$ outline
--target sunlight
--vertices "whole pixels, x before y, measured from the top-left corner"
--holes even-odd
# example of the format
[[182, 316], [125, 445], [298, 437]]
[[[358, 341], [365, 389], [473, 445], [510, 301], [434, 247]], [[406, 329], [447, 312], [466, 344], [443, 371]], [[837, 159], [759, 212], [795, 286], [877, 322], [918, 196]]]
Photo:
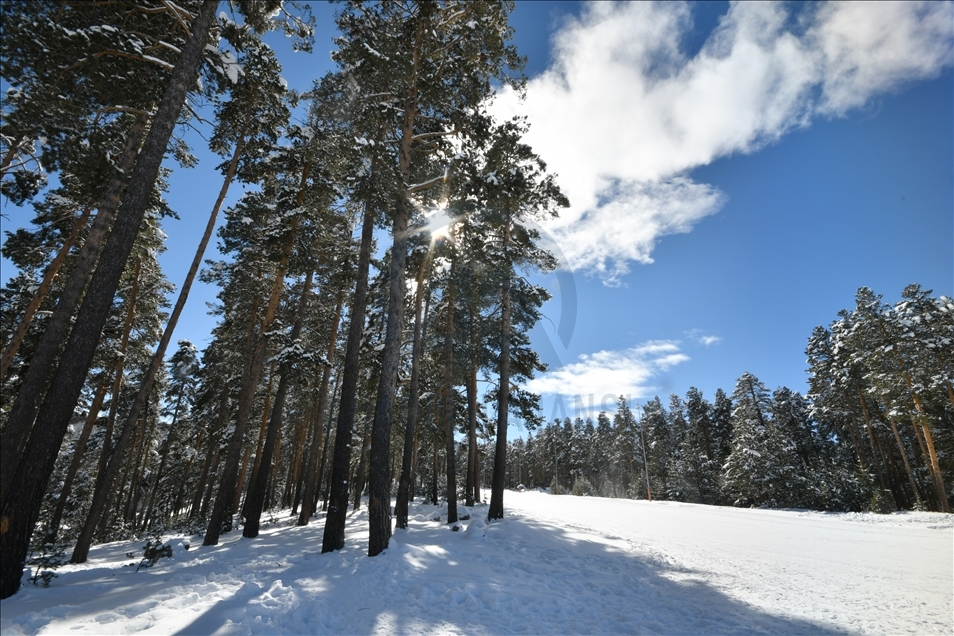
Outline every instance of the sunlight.
[[449, 216], [446, 211], [446, 201], [442, 201], [430, 214], [425, 216], [426, 222], [419, 230], [428, 232], [431, 236], [431, 241], [432, 245], [439, 240], [451, 237], [451, 225], [454, 219]]

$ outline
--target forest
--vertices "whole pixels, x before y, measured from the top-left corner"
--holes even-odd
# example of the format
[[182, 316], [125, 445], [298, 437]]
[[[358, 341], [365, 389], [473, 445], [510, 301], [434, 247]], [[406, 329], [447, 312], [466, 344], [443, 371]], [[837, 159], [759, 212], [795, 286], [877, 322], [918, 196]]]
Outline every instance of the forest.
[[[406, 527], [410, 499], [445, 500], [453, 524], [459, 501], [470, 508], [489, 485], [488, 520], [502, 519], [505, 488], [546, 487], [555, 493], [677, 500], [704, 504], [854, 510], [926, 509], [948, 512], [954, 474], [954, 302], [912, 284], [894, 306], [862, 287], [853, 308], [811, 334], [807, 348], [810, 391], [804, 396], [783, 387], [771, 392], [750, 373], [709, 402], [698, 390], [648, 402], [636, 414], [624, 399], [613, 416], [545, 423], [538, 414], [540, 398], [522, 387], [545, 368], [528, 336], [550, 294], [534, 278], [559, 266], [544, 247], [538, 226], [569, 204], [546, 165], [522, 140], [524, 120], [496, 121], [486, 110], [496, 86], [523, 87], [522, 59], [511, 43], [510, 2], [346, 2], [339, 7], [334, 71], [303, 93], [287, 90], [276, 56], [261, 37], [281, 29], [303, 50], [311, 49], [314, 25], [307, 6], [273, 0], [118, 0], [106, 3], [23, 2], [3, 2], [0, 73], [9, 88], [3, 102], [0, 186], [6, 201], [35, 210], [31, 228], [8, 231], [2, 253], [17, 269], [1, 290], [0, 599], [18, 591], [24, 564], [40, 559], [85, 562], [92, 543], [189, 528], [209, 545], [233, 530], [252, 540], [276, 509], [289, 509], [300, 526], [324, 512], [323, 553], [343, 547], [348, 510], [368, 506], [371, 557], [387, 549], [393, 526]], [[197, 160], [177, 130], [202, 116], [213, 118], [209, 149], [221, 157], [219, 192], [184, 281], [168, 281], [157, 258], [167, 247], [162, 223], [177, 216], [164, 199], [171, 170], [189, 170]], [[173, 334], [196, 277], [217, 286], [216, 326], [204, 351]], [[236, 205], [223, 205], [231, 187], [245, 188]], [[507, 434], [514, 421], [532, 432], [524, 439]], [[218, 256], [208, 249], [219, 219]]]

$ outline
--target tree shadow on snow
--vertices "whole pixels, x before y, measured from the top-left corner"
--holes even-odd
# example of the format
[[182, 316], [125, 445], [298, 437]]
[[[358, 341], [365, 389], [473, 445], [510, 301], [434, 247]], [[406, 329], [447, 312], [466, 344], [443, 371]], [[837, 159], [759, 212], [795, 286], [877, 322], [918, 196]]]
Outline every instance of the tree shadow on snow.
[[[706, 581], [701, 574], [664, 563], [618, 540], [523, 517], [508, 510], [506, 519], [483, 525], [486, 507], [478, 507], [459, 533], [432, 519], [435, 507], [414, 505], [410, 529], [396, 531], [388, 551], [372, 559], [367, 558], [367, 512], [351, 513], [348, 523], [346, 548], [333, 554], [319, 554], [324, 524], [319, 519], [304, 527], [273, 526], [253, 540], [226, 540], [223, 545], [195, 550], [177, 564], [158, 565], [146, 576], [128, 575], [108, 586], [106, 571], [64, 573], [54, 586], [63, 585], [62, 610], [36, 607], [40, 595], [22, 608], [31, 614], [11, 620], [31, 631], [56, 627], [58, 619], [70, 621], [93, 610], [109, 609], [118, 620], [151, 614], [158, 622], [169, 616], [169, 602], [195, 617], [175, 634], [366, 634], [385, 633], [548, 634], [587, 633], [694, 634], [845, 634], [837, 627], [773, 614], [731, 597]], [[82, 591], [69, 589], [102, 580], [99, 599], [82, 598]]]
[[[233, 596], [214, 605], [178, 634], [245, 633], [435, 633], [502, 634], [631, 633], [664, 634], [800, 634], [829, 635], [849, 633], [837, 627], [773, 614], [733, 598], [703, 580], [701, 574], [678, 568], [633, 550], [623, 542], [510, 514], [502, 521], [451, 534], [447, 526], [430, 520], [412, 522], [409, 530], [396, 532], [388, 551], [372, 560], [366, 558], [367, 539], [350, 539], [345, 551], [308, 558], [267, 575], [257, 574], [257, 584], [247, 584]], [[486, 508], [476, 509], [474, 517], [486, 514]]]

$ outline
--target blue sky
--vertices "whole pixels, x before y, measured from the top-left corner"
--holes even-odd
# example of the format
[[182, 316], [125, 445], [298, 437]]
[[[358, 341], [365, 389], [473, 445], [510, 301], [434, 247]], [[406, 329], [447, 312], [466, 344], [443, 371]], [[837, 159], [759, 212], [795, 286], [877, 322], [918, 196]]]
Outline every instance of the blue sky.
[[[893, 302], [907, 283], [917, 282], [939, 294], [954, 295], [954, 76], [952, 72], [952, 10], [950, 4], [788, 5], [551, 3], [518, 1], [512, 18], [518, 50], [528, 57], [528, 98], [522, 104], [503, 93], [494, 107], [500, 115], [527, 114], [532, 127], [527, 139], [557, 173], [573, 207], [546, 230], [559, 244], [576, 282], [575, 327], [567, 345], [554, 333], [566, 301], [553, 275], [543, 278], [556, 294], [533, 338], [551, 369], [530, 386], [544, 394], [544, 417], [575, 415], [576, 395], [598, 408], [605, 396], [623, 393], [639, 401], [698, 386], [709, 398], [719, 386], [730, 392], [741, 373], [752, 372], [771, 387], [782, 385], [805, 391], [805, 344], [813, 326], [830, 322], [864, 284]], [[220, 184], [216, 159], [204, 151], [200, 137], [188, 135], [201, 160], [198, 170], [174, 172], [168, 200], [183, 220], [166, 222], [170, 248], [161, 261], [171, 282], [181, 284]], [[318, 23], [314, 54], [293, 53], [280, 34], [270, 35], [292, 88], [305, 89], [331, 67], [332, 7], [313, 4]], [[204, 347], [215, 321], [205, 311], [216, 290], [197, 284], [175, 335]], [[4, 203], [4, 230], [26, 224], [31, 215]]]

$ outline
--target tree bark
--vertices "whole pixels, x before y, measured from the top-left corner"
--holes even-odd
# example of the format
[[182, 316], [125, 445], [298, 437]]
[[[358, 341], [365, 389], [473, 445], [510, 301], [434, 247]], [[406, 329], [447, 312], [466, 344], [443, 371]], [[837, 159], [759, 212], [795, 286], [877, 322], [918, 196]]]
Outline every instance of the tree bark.
[[76, 311], [119, 207], [126, 181], [124, 177], [136, 167], [136, 159], [148, 124], [146, 116], [137, 116], [129, 132], [125, 148], [118, 165], [120, 174], [111, 179], [85, 242], [76, 257], [70, 277], [65, 285], [31, 360], [0, 437], [0, 504], [6, 501], [14, 482], [14, 476], [33, 428], [36, 414], [48, 385], [60, 347], [69, 334]]
[[855, 384], [855, 388], [858, 394], [861, 404], [867, 430], [869, 437], [869, 443], [872, 455], [872, 460], [880, 487], [883, 492], [886, 488], [886, 485], [880, 455], [876, 446], [875, 438], [865, 397], [859, 385]]
[[318, 401], [314, 418], [314, 427], [305, 470], [304, 492], [302, 496], [301, 510], [298, 518], [297, 525], [302, 526], [307, 525], [315, 509], [316, 494], [320, 480], [320, 461], [322, 453], [324, 422], [323, 414], [328, 401], [327, 396], [337, 336], [343, 304], [344, 294], [340, 290], [338, 297], [334, 314], [326, 357], [327, 364], [322, 371], [322, 376], [319, 387]]
[[[231, 439], [222, 478], [203, 545], [216, 545], [224, 524], [229, 529], [234, 507], [232, 501], [240, 486], [237, 479], [238, 465], [244, 438], [245, 430], [264, 361], [268, 340], [268, 333], [276, 314], [299, 220], [297, 215], [292, 221], [282, 252], [281, 260], [277, 269], [256, 349], [248, 375], [244, 380], [239, 400], [235, 430]], [[306, 163], [303, 169], [299, 190], [296, 200], [296, 206], [301, 206], [303, 199], [305, 187], [310, 169], [310, 163]]]
[[[106, 491], [111, 489], [127, 446], [142, 410], [146, 403], [176, 326], [186, 303], [200, 265], [214, 229], [218, 213], [223, 203], [237, 167], [243, 141], [241, 138], [237, 143], [218, 197], [210, 214], [205, 230], [162, 336], [137, 393], [136, 397], [124, 422], [113, 455], [118, 455], [114, 462], [111, 458], [101, 471]], [[94, 497], [87, 517], [87, 521], [77, 540], [71, 559], [73, 563], [85, 563], [93, 537], [96, 520], [103, 512], [107, 504], [108, 492]], [[214, 4], [213, 0], [206, 0], [210, 4]]]
[[384, 347], [374, 417], [372, 425], [369, 500], [369, 556], [375, 556], [387, 548], [391, 534], [390, 477], [388, 467], [393, 406], [396, 390], [402, 342], [403, 318], [405, 299], [405, 264], [407, 252], [407, 230], [410, 210], [406, 195], [399, 198], [392, 231], [393, 241], [390, 257], [388, 306]]
[[473, 302], [470, 306], [470, 366], [466, 388], [468, 419], [468, 458], [465, 488], [465, 505], [471, 507], [479, 500], [477, 468], [477, 369], [476, 314]]
[[71, 493], [73, 482], [81, 464], [92, 430], [101, 410], [108, 387], [108, 373], [104, 373], [100, 381], [85, 421], [83, 430], [75, 446], [71, 463], [67, 471], [56, 507], [50, 521], [49, 529], [52, 539], [57, 536], [67, 499]]
[[[488, 520], [502, 519], [504, 517], [503, 498], [505, 485], [507, 436], [510, 384], [510, 342], [511, 320], [511, 274], [508, 269], [502, 288], [501, 345], [499, 367], [498, 405], [496, 439], [491, 498], [488, 514]], [[509, 221], [504, 227], [504, 251], [509, 248]]]
[[432, 448], [433, 454], [433, 462], [431, 480], [431, 499], [434, 506], [439, 505], [438, 487], [440, 462], [439, 461], [439, 449], [437, 407], [436, 399], [434, 408], [435, 412], [434, 432]]
[[169, 430], [167, 435], [160, 450], [160, 462], [155, 475], [149, 497], [147, 501], [145, 509], [140, 526], [140, 530], [145, 530], [151, 522], [161, 482], [170, 450], [174, 439], [175, 429], [178, 422], [182, 399], [182, 393], [180, 392], [176, 400], [176, 404], [173, 411], [173, 418], [170, 424]]
[[931, 472], [942, 512], [950, 513], [951, 511], [947, 498], [935, 448], [931, 431], [929, 426], [922, 425], [921, 427], [926, 443], [930, 465]]
[[[886, 416], [889, 421], [898, 449], [901, 455], [907, 476], [916, 502], [920, 502], [922, 498], [913, 474], [898, 428], [894, 419], [889, 413], [886, 407], [885, 412]], [[882, 395], [882, 402], [887, 406]]]
[[422, 345], [422, 310], [424, 290], [423, 280], [427, 258], [420, 265], [418, 274], [415, 301], [415, 317], [412, 350], [411, 371], [408, 400], [408, 410], [399, 486], [395, 505], [396, 527], [406, 529], [408, 524], [408, 511], [412, 477], [411, 473], [414, 445], [417, 438], [416, 428], [419, 408], [419, 390], [420, 360]]
[[[317, 508], [318, 499], [322, 492], [322, 485], [327, 464], [328, 449], [332, 438], [332, 427], [335, 420], [335, 414], [333, 408], [330, 407], [326, 427], [326, 432], [322, 448], [322, 453], [317, 472], [315, 492], [315, 497], [313, 508]], [[336, 374], [335, 385], [331, 395], [331, 406], [339, 399], [340, 373]], [[327, 511], [330, 494], [330, 488], [326, 487], [324, 490], [324, 498], [322, 502], [322, 511]], [[331, 478], [330, 469], [328, 469], [328, 478]]]
[[[275, 373], [274, 363], [272, 363], [269, 368], [268, 380], [266, 389], [259, 434], [251, 476], [250, 483], [255, 483], [262, 461], [263, 449], [267, 432], [268, 426], [270, 407], [272, 396], [272, 390]], [[242, 507], [242, 516], [246, 518], [248, 509], [249, 499], [247, 494], [245, 501]], [[243, 481], [240, 478], [239, 483]]]
[[130, 522], [132, 526], [136, 528], [136, 514], [139, 509], [142, 495], [143, 482], [149, 461], [149, 448], [153, 439], [158, 417], [149, 417], [149, 425], [142, 440], [135, 462], [132, 483], [128, 490], [127, 504], [125, 508], [124, 520]]
[[453, 381], [454, 375], [454, 315], [455, 293], [454, 273], [455, 259], [452, 258], [449, 276], [448, 302], [445, 331], [444, 353], [445, 357], [444, 374], [444, 403], [443, 407], [445, 423], [446, 494], [448, 513], [447, 524], [453, 524], [458, 521], [456, 476], [454, 391]]
[[[120, 393], [124, 377], [125, 356], [131, 331], [138, 293], [139, 278], [141, 270], [141, 261], [137, 261], [137, 267], [128, 304], [127, 313], [124, 324], [112, 388], [110, 409], [107, 418], [105, 432], [94, 485], [94, 498], [104, 488], [105, 466], [111, 451], [113, 430], [120, 400]], [[98, 523], [102, 515], [101, 511], [93, 521], [94, 524]]]
[[359, 457], [359, 462], [356, 468], [352, 481], [354, 485], [353, 496], [353, 511], [360, 509], [361, 500], [366, 484], [366, 479], [368, 459], [368, 446], [370, 442], [370, 438], [371, 430], [370, 426], [366, 421], [365, 430], [362, 436], [362, 444]]
[[405, 301], [405, 265], [407, 253], [407, 232], [411, 209], [407, 187], [411, 182], [412, 151], [415, 121], [419, 100], [418, 76], [425, 23], [425, 19], [419, 19], [417, 27], [415, 41], [411, 54], [412, 69], [408, 84], [399, 146], [398, 169], [403, 182], [398, 197], [392, 228], [393, 239], [389, 272], [389, 294], [384, 347], [372, 429], [371, 460], [369, 498], [369, 556], [375, 556], [387, 548], [391, 534], [390, 477], [388, 467], [390, 448], [391, 418], [396, 388], [402, 342], [403, 316]]
[[176, 495], [170, 512], [173, 517], [178, 517], [181, 513], [183, 506], [183, 499], [185, 495], [185, 490], [190, 478], [192, 468], [195, 463], [195, 459], [199, 455], [202, 444], [205, 439], [206, 430], [204, 429], [199, 431], [197, 438], [193, 445], [193, 450], [180, 479], [176, 491]]
[[227, 413], [228, 389], [223, 387], [221, 395], [217, 418], [209, 437], [209, 449], [203, 467], [199, 483], [196, 487], [188, 518], [192, 520], [199, 518], [202, 509], [203, 497], [210, 472], [215, 470], [211, 467], [219, 454], [218, 450], [219, 432], [223, 429]]
[[374, 214], [367, 204], [364, 214], [355, 291], [353, 296], [347, 345], [341, 385], [341, 395], [337, 421], [335, 442], [329, 488], [329, 501], [323, 534], [322, 553], [338, 550], [344, 547], [345, 537], [344, 533], [349, 493], [348, 483], [350, 468], [350, 448], [354, 421], [359, 364], [360, 346], [364, 328], [368, 286], [368, 276], [374, 225]]
[[315, 419], [313, 413], [309, 411], [304, 416], [300, 417], [295, 429], [294, 442], [294, 455], [289, 464], [289, 469], [284, 493], [282, 498], [283, 506], [290, 507], [294, 506], [291, 515], [296, 516], [299, 503], [299, 498], [303, 485], [301, 466], [307, 435], [309, 429], [308, 422]]
[[[233, 512], [239, 510], [239, 504], [242, 492], [242, 487], [245, 482], [245, 478], [250, 460], [251, 448], [245, 448], [244, 455], [240, 463], [240, 469], [239, 469], [230, 510]], [[232, 519], [231, 514], [224, 520], [224, 531], [231, 531], [232, 527]]]
[[[292, 373], [291, 365], [287, 362], [282, 365], [280, 372], [281, 375], [267, 430], [262, 456], [263, 461], [249, 486], [246, 520], [242, 535], [246, 538], [254, 538], [258, 536], [272, 458], [276, 451], [276, 441], [282, 422], [284, 404]], [[291, 335], [291, 342], [294, 343], [300, 336], [304, 314], [307, 309], [308, 299], [311, 292], [313, 273], [310, 269], [304, 282]]]

